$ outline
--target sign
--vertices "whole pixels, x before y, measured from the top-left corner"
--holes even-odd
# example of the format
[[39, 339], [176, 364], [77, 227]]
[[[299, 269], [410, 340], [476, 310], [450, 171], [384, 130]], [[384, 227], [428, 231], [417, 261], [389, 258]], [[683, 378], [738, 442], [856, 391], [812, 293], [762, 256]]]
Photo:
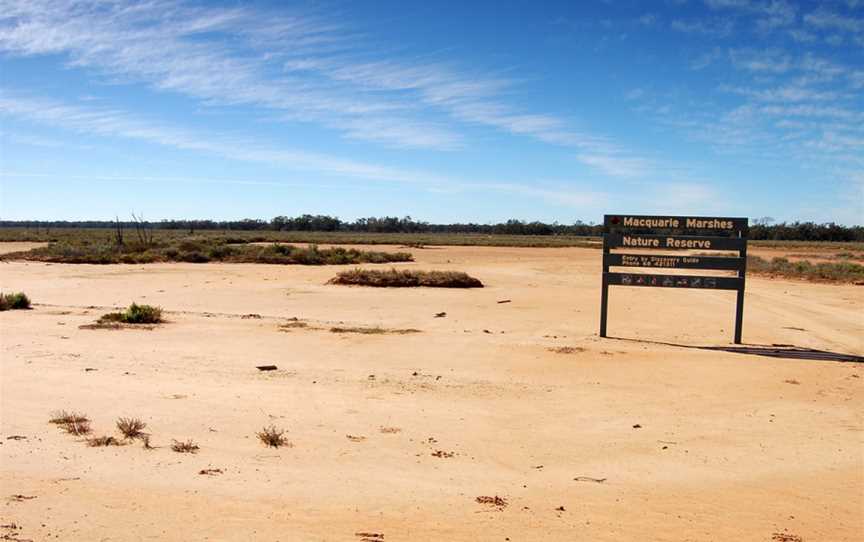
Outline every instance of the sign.
[[[741, 344], [748, 227], [748, 218], [623, 215], [604, 215], [603, 268], [600, 328], [600, 337], [606, 337], [608, 309], [609, 286], [684, 288], [702, 290], [735, 290], [737, 294], [734, 343]], [[625, 272], [611, 272], [609, 267], [638, 268], [653, 270], [688, 269], [734, 271], [736, 276], [711, 276], [675, 274], [661, 274], [643, 271]], [[613, 249], [641, 250], [646, 253], [611, 253]], [[682, 254], [657, 254], [650, 251], [688, 251]], [[735, 251], [727, 257], [714, 252]], [[707, 255], [701, 251], [710, 251]]]

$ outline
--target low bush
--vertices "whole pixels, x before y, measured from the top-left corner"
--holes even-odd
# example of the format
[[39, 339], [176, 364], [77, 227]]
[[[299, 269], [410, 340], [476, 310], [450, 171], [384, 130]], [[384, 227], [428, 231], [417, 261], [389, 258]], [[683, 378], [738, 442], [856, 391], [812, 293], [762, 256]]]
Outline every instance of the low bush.
[[87, 442], [88, 446], [94, 447], [115, 446], [121, 446], [123, 443], [114, 437], [112, 436], [102, 436], [88, 439]]
[[31, 302], [27, 295], [21, 292], [8, 294], [0, 293], [0, 311], [11, 310], [20, 310], [29, 309], [31, 306]]
[[178, 441], [174, 440], [171, 446], [172, 450], [179, 453], [195, 453], [199, 450], [199, 446], [191, 439], [185, 441]]
[[148, 305], [139, 305], [133, 302], [124, 312], [118, 312], [108, 313], [99, 318], [98, 323], [101, 324], [122, 323], [129, 324], [156, 324], [164, 322], [161, 308]]
[[116, 423], [116, 427], [125, 438], [130, 440], [138, 438], [142, 438], [146, 436], [144, 430], [147, 426], [147, 424], [138, 418], [119, 418]]
[[52, 414], [49, 423], [56, 425], [66, 432], [76, 436], [82, 436], [91, 433], [90, 419], [84, 414], [73, 412], [60, 411]]
[[266, 446], [276, 448], [285, 446], [290, 447], [290, 443], [284, 435], [285, 431], [278, 429], [272, 425], [264, 428], [259, 432], [255, 434], [261, 442]]
[[481, 281], [463, 272], [443, 271], [398, 270], [394, 269], [387, 271], [358, 269], [341, 272], [335, 277], [329, 280], [327, 284], [356, 285], [378, 287], [429, 287], [452, 288], [479, 288], [484, 286]]

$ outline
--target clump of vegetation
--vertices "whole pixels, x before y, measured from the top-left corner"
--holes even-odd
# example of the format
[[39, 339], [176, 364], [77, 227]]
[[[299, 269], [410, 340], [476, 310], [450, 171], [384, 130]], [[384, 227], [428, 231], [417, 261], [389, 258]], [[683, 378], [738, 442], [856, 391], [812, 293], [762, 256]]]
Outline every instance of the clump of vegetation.
[[173, 441], [171, 447], [172, 450], [179, 453], [195, 453], [199, 450], [199, 446], [191, 439], [185, 441]]
[[29, 309], [31, 306], [31, 302], [27, 295], [21, 292], [8, 294], [0, 292], [0, 311], [13, 310], [20, 310]]
[[52, 414], [48, 422], [56, 425], [66, 432], [76, 436], [82, 436], [91, 433], [90, 419], [85, 414], [74, 412], [68, 412], [64, 410]]
[[179, 238], [167, 237], [161, 240], [149, 237], [129, 242], [116, 235], [105, 238], [69, 238], [27, 251], [3, 255], [2, 260], [18, 259], [62, 263], [117, 264], [141, 264], [163, 262], [207, 263], [213, 261], [236, 263], [296, 264], [301, 265], [340, 265], [370, 263], [388, 263], [413, 261], [412, 254], [404, 252], [389, 253], [335, 247], [322, 249], [314, 244], [304, 247], [278, 243], [255, 245], [243, 239], [243, 244], [228, 243], [229, 239], [210, 236]]
[[826, 262], [812, 263], [806, 260], [793, 261], [780, 257], [776, 257], [769, 260], [756, 256], [748, 256], [748, 272], [777, 276], [817, 281], [838, 282], [857, 282], [864, 281], [864, 266], [850, 262]]
[[116, 426], [125, 439], [131, 440], [145, 437], [147, 435], [144, 431], [148, 424], [137, 418], [129, 418], [121, 417], [116, 421]]
[[259, 432], [255, 434], [261, 442], [266, 446], [275, 448], [284, 447], [291, 447], [291, 444], [284, 435], [286, 431], [278, 429], [272, 425], [268, 427], [265, 427]]
[[581, 347], [565, 346], [558, 347], [552, 347], [548, 348], [549, 351], [560, 354], [572, 354], [584, 352], [585, 349]]
[[383, 328], [379, 326], [373, 327], [331, 327], [329, 331], [333, 333], [345, 333], [368, 334], [403, 334], [420, 333], [420, 330], [411, 328], [403, 329], [391, 329]]
[[309, 326], [307, 322], [302, 321], [295, 317], [288, 319], [288, 321], [284, 323], [279, 325], [279, 329], [288, 330], [298, 328], [308, 328]]
[[123, 323], [128, 324], [156, 324], [164, 322], [161, 308], [148, 305], [139, 305], [133, 302], [124, 312], [118, 312], [108, 313], [99, 318], [98, 323], [101, 324]]
[[51, 414], [51, 418], [49, 419], [49, 423], [60, 425], [68, 423], [86, 421], [90, 421], [88, 417], [84, 414], [76, 412], [68, 412], [64, 410], [58, 411]]
[[378, 287], [430, 287], [453, 288], [479, 288], [484, 286], [481, 281], [463, 272], [447, 271], [435, 271], [401, 270], [392, 269], [387, 271], [360, 269], [354, 269], [340, 273], [335, 277], [329, 280], [327, 284], [356, 285]]
[[502, 509], [508, 505], [507, 499], [496, 495], [494, 496], [480, 496], [476, 497], [475, 501], [480, 504], [491, 505]]
[[114, 437], [112, 436], [102, 436], [88, 439], [87, 442], [88, 446], [94, 447], [115, 446], [121, 446], [123, 443]]

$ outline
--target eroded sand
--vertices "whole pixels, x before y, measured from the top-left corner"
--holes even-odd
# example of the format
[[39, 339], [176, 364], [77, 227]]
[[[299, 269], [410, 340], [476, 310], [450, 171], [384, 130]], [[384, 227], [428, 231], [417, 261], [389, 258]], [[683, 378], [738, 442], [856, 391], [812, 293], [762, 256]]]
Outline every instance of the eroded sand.
[[[2, 289], [26, 291], [37, 304], [35, 310], [2, 312], [2, 428], [0, 450], [0, 524], [21, 526], [0, 532], [34, 540], [363, 540], [357, 533], [384, 534], [384, 540], [568, 540], [769, 541], [778, 533], [813, 541], [859, 541], [864, 526], [863, 367], [858, 363], [775, 358], [690, 348], [694, 345], [729, 345], [735, 293], [615, 288], [612, 293], [609, 333], [635, 341], [597, 338], [600, 252], [592, 249], [461, 248], [411, 249], [419, 262], [398, 267], [465, 270], [488, 284], [483, 290], [386, 290], [324, 286], [338, 267], [196, 264], [92, 266], [2, 263]], [[756, 345], [786, 344], [864, 356], [864, 288], [749, 278], [744, 341]], [[149, 424], [155, 451], [139, 445], [93, 449], [47, 423], [51, 410], [74, 409], [90, 414], [97, 434], [111, 433], [117, 416], [139, 416]], [[132, 301], [162, 305], [171, 322], [153, 330], [90, 330], [77, 327]], [[325, 330], [277, 329], [290, 316], [322, 328], [340, 324], [421, 329], [422, 333], [399, 335], [336, 335]], [[270, 423], [287, 429], [293, 449], [264, 449], [253, 434]], [[170, 440], [190, 438], [202, 447], [196, 456], [171, 452]], [[504, 509], [475, 502], [476, 497], [498, 495], [509, 501]], [[254, 365], [277, 364], [279, 371], [259, 374]], [[548, 347], [577, 346], [576, 353], [556, 354]], [[225, 471], [213, 476], [197, 474], [208, 467]], [[454, 457], [433, 457], [438, 449]]]

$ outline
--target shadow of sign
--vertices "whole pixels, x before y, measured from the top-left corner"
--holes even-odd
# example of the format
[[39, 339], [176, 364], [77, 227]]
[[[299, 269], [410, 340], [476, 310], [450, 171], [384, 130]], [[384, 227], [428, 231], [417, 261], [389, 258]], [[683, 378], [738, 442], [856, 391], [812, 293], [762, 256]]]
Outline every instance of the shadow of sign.
[[719, 346], [712, 346], [697, 347], [701, 349], [713, 350], [772, 357], [792, 359], [798, 359], [843, 362], [851, 362], [864, 363], [864, 357], [850, 354], [839, 353], [822, 350], [803, 348], [794, 346], [778, 345], [770, 346], [731, 346], [727, 347]]
[[611, 339], [642, 343], [647, 343], [682, 348], [717, 351], [789, 359], [843, 362], [864, 363], [864, 356], [813, 349], [781, 344], [763, 345], [719, 346], [700, 346], [648, 340], [619, 337], [608, 337]]

